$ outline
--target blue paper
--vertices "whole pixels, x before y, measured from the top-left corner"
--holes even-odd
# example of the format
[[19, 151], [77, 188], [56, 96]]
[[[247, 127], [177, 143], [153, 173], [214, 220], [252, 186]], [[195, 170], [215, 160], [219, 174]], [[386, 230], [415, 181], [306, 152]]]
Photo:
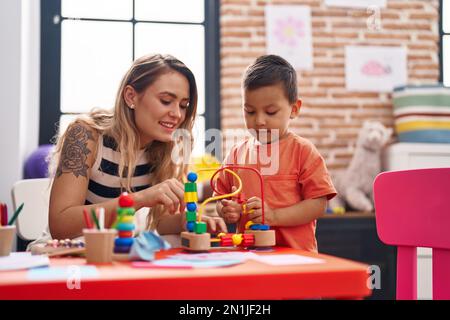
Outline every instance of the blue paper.
[[150, 231], [145, 231], [140, 234], [135, 240], [132, 246], [130, 251], [129, 256], [131, 260], [138, 260], [151, 261], [155, 259], [155, 252], [162, 250], [166, 250], [170, 248], [170, 244], [159, 236], [156, 232]]
[[80, 280], [90, 278], [95, 278], [99, 276], [98, 270], [95, 266], [75, 265], [66, 266], [35, 268], [28, 271], [27, 275], [27, 279], [32, 281], [55, 280], [66, 280], [79, 278]]

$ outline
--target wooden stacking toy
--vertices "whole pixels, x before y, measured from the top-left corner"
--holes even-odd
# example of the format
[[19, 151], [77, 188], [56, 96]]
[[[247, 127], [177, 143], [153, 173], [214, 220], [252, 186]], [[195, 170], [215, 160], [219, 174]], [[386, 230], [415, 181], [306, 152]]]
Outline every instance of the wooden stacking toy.
[[210, 249], [210, 243], [211, 237], [209, 233], [207, 233], [207, 227], [205, 222], [197, 221], [197, 203], [198, 199], [196, 182], [198, 177], [196, 173], [190, 172], [187, 176], [188, 181], [185, 186], [184, 200], [186, 204], [186, 227], [187, 231], [181, 233], [181, 246], [186, 249], [196, 251], [205, 251]]
[[128, 193], [124, 192], [119, 198], [119, 206], [117, 209], [117, 219], [115, 227], [118, 232], [118, 236], [115, 240], [114, 245], [114, 253], [123, 254], [128, 254], [130, 251], [134, 241], [133, 234], [134, 236], [135, 225], [134, 220], [135, 210], [133, 206], [134, 202], [132, 198]]

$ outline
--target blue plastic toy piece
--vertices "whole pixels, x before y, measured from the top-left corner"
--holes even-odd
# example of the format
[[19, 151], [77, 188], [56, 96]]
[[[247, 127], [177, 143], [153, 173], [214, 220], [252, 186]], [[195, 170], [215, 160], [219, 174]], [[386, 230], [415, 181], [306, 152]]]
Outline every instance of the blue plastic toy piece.
[[188, 211], [196, 211], [197, 207], [196, 203], [192, 202], [188, 202], [186, 206]]
[[191, 222], [187, 222], [186, 226], [188, 231], [191, 232], [193, 232], [194, 231], [195, 223], [194, 221], [189, 221]]
[[261, 224], [252, 224], [250, 227], [251, 230], [260, 230], [260, 228]]
[[269, 225], [261, 224], [254, 224], [250, 226], [250, 229], [253, 230], [258, 230], [265, 231], [270, 229], [270, 226]]
[[196, 173], [195, 172], [192, 172], [188, 173], [187, 177], [188, 181], [193, 182], [195, 182], [196, 181], [198, 177]]

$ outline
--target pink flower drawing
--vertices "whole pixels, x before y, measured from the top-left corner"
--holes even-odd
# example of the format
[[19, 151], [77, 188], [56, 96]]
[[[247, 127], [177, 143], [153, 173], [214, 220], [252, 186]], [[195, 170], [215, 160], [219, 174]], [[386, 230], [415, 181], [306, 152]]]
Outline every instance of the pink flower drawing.
[[390, 66], [388, 65], [384, 66], [380, 63], [374, 60], [370, 60], [364, 64], [361, 69], [361, 73], [367, 76], [381, 76], [390, 74], [392, 70]]
[[304, 37], [305, 33], [303, 21], [294, 18], [290, 16], [285, 19], [278, 19], [276, 22], [276, 26], [274, 32], [275, 36], [279, 43], [281, 43], [291, 47], [296, 47], [300, 38]]

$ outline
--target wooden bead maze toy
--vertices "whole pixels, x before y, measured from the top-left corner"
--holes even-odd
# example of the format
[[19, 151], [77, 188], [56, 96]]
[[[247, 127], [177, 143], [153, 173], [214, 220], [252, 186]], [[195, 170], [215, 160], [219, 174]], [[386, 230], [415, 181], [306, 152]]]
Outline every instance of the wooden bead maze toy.
[[[217, 195], [206, 199], [200, 206], [197, 215], [197, 203], [198, 199], [197, 192], [197, 174], [191, 171], [187, 176], [188, 181], [185, 185], [186, 221], [186, 229], [188, 230], [181, 233], [181, 242], [182, 248], [192, 251], [207, 251], [213, 248], [224, 247], [270, 247], [275, 245], [275, 231], [270, 229], [270, 227], [264, 223], [264, 206], [262, 206], [262, 224], [257, 224], [250, 221], [246, 224], [244, 233], [227, 234], [223, 233], [218, 234], [216, 238], [211, 238], [211, 236], [207, 231], [206, 223], [201, 221], [201, 215], [206, 204], [212, 201], [233, 197], [237, 197], [238, 201], [242, 206], [243, 214], [251, 213], [252, 210], [247, 210], [246, 203], [241, 194], [242, 188], [242, 181], [237, 173], [230, 169], [240, 169], [251, 170], [257, 174], [260, 180], [261, 195], [261, 199], [264, 204], [264, 195], [262, 175], [255, 169], [250, 167], [229, 165], [219, 169], [211, 169], [216, 171], [210, 180], [211, 187]], [[237, 190], [228, 194], [221, 194], [215, 190], [213, 182], [216, 175], [222, 171], [226, 172], [234, 176], [238, 182]], [[206, 171], [207, 169], [201, 169]]]

